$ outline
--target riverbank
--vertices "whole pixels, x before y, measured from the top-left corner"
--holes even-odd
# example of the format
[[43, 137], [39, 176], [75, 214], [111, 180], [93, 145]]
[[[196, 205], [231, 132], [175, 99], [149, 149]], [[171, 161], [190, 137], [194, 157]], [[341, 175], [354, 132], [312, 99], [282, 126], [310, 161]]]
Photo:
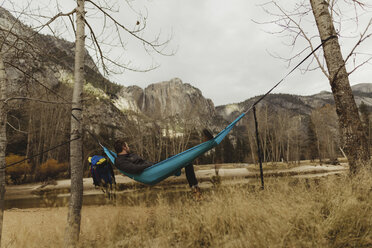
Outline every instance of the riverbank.
[[[29, 184], [8, 186], [6, 191], [5, 200], [6, 209], [17, 208], [56, 207], [67, 206], [70, 189], [70, 180], [58, 180], [48, 184]], [[221, 165], [196, 166], [196, 174], [202, 189], [208, 189], [219, 183], [226, 185], [243, 184], [259, 182], [259, 171], [257, 166], [241, 164], [227, 164]], [[154, 186], [147, 186], [136, 182], [120, 174], [116, 176], [117, 186], [115, 192], [119, 202], [130, 202], [148, 198], [152, 199], [157, 197], [158, 192], [167, 191], [170, 196], [182, 192], [189, 191], [184, 174], [179, 177], [171, 177]], [[281, 166], [272, 167], [264, 170], [264, 179], [279, 177], [302, 177], [311, 178], [344, 173], [348, 171], [348, 167], [345, 163], [340, 165], [310, 165], [292, 166], [288, 168]], [[84, 190], [84, 205], [97, 205], [111, 203], [106, 199], [106, 195], [100, 190], [95, 188], [91, 178], [83, 178]]]
[[[284, 177], [271, 177], [266, 185], [265, 190], [261, 190], [259, 180], [254, 179], [251, 184], [243, 183], [211, 188], [205, 191], [204, 198], [201, 202], [195, 202], [189, 194], [181, 194], [171, 197], [167, 197], [168, 192], [164, 191], [158, 193], [156, 199], [132, 202], [132, 206], [125, 205], [83, 206], [82, 213], [81, 233], [79, 247], [230, 247], [372, 247], [372, 182], [367, 174], [353, 179], [342, 173], [337, 176], [328, 176], [315, 179]], [[3, 241], [4, 247], [62, 247], [64, 230], [67, 218], [67, 208], [53, 208], [13, 209], [5, 211]], [[235, 181], [245, 181], [248, 179], [242, 178]], [[153, 191], [149, 189], [141, 191]]]

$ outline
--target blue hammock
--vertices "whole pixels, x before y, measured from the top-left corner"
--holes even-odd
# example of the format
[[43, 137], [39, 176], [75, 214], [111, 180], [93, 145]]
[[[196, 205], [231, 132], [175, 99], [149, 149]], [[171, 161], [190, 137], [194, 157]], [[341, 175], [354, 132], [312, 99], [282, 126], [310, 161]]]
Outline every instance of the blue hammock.
[[[223, 130], [212, 139], [208, 141], [198, 145], [178, 154], [167, 159], [157, 163], [145, 169], [142, 173], [138, 174], [132, 174], [124, 172], [120, 170], [119, 171], [125, 175], [139, 182], [149, 185], [153, 185], [158, 183], [168, 177], [172, 175], [178, 174], [181, 169], [190, 163], [199, 156], [203, 154], [218, 145], [237, 123], [237, 122], [246, 115], [243, 113]], [[115, 163], [116, 153], [102, 146], [105, 152], [113, 164]]]

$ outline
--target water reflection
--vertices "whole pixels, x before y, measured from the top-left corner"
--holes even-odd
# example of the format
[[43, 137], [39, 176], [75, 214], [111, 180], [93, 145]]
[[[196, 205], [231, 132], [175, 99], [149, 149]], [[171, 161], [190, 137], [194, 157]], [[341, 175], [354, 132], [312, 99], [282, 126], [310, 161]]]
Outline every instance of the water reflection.
[[[103, 193], [83, 195], [83, 205], [87, 206], [92, 205], [115, 205], [136, 206], [141, 204], [150, 205], [157, 201], [157, 199], [161, 197], [161, 198], [166, 200], [170, 203], [174, 202], [176, 198], [177, 200], [181, 195], [188, 194], [188, 190], [184, 189], [172, 190], [164, 190], [166, 189], [158, 190], [151, 189], [147, 189], [136, 192], [117, 192], [111, 200]], [[5, 200], [5, 209], [18, 208], [22, 209], [29, 208], [63, 207], [68, 206], [69, 200], [69, 194], [56, 195], [57, 194], [48, 194], [37, 197], [37, 196], [28, 198], [18, 199], [9, 199]]]

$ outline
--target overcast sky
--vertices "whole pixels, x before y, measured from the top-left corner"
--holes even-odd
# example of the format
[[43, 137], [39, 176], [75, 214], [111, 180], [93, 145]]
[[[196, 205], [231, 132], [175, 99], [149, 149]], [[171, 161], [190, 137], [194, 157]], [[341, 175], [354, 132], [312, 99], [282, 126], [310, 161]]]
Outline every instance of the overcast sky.
[[[147, 30], [143, 37], [154, 37], [160, 30], [163, 38], [172, 33], [174, 37], [167, 48], [178, 50], [174, 56], [162, 56], [155, 54], [149, 57], [135, 41], [128, 39], [128, 44], [121, 60], [126, 61], [131, 61], [131, 65], [144, 68], [155, 62], [161, 66], [153, 71], [145, 73], [126, 71], [122, 74], [108, 76], [113, 81], [126, 86], [137, 85], [143, 88], [152, 83], [167, 81], [176, 77], [200, 89], [205, 97], [212, 99], [216, 105], [239, 102], [256, 95], [263, 94], [283, 77], [290, 69], [284, 61], [273, 57], [269, 53], [290, 57], [307, 45], [300, 39], [295, 49], [285, 45], [286, 40], [277, 35], [269, 34], [264, 31], [273, 31], [277, 29], [272, 25], [259, 25], [251, 20], [268, 21], [274, 18], [268, 15], [256, 4], [263, 3], [257, 0], [158, 0], [148, 1], [138, 0], [133, 2], [133, 7], [144, 14], [147, 9]], [[325, 90], [331, 91], [326, 77], [317, 69], [303, 74], [297, 71], [287, 78], [274, 92], [308, 95]], [[346, 24], [342, 28], [350, 38], [340, 39], [344, 55], [349, 52], [358, 38], [353, 36], [359, 33], [372, 17], [372, 13], [366, 13], [359, 20], [360, 31]], [[372, 82], [372, 66], [368, 64], [350, 76], [351, 84]], [[117, 17], [131, 27], [135, 25], [136, 17], [128, 12], [128, 5], [122, 0], [121, 7]], [[309, 35], [317, 33], [311, 16], [307, 16], [307, 29]], [[74, 8], [74, 0], [63, 0], [62, 11], [68, 11]], [[363, 45], [359, 52], [372, 52], [372, 39]], [[56, 12], [52, 2], [45, 0], [38, 0], [39, 5], [44, 1], [49, 8], [49, 12]], [[90, 18], [98, 25], [104, 21], [99, 18]], [[71, 40], [71, 34], [61, 32], [61, 36]], [[293, 63], [299, 62], [303, 58], [299, 57], [294, 59]], [[113, 49], [113, 55], [123, 52]], [[314, 39], [314, 44], [319, 45], [319, 39]], [[94, 16], [94, 12], [88, 10], [88, 15]]]

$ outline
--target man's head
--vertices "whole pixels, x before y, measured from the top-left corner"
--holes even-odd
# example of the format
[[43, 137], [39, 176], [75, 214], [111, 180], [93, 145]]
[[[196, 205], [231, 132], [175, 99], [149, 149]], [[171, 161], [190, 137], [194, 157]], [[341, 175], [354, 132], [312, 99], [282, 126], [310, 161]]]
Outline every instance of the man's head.
[[129, 153], [129, 149], [130, 151], [128, 144], [124, 141], [126, 140], [121, 139], [119, 140], [117, 140], [114, 145], [114, 150], [115, 148], [116, 153], [118, 153], [118, 154], [124, 151], [127, 151], [125, 152]]

